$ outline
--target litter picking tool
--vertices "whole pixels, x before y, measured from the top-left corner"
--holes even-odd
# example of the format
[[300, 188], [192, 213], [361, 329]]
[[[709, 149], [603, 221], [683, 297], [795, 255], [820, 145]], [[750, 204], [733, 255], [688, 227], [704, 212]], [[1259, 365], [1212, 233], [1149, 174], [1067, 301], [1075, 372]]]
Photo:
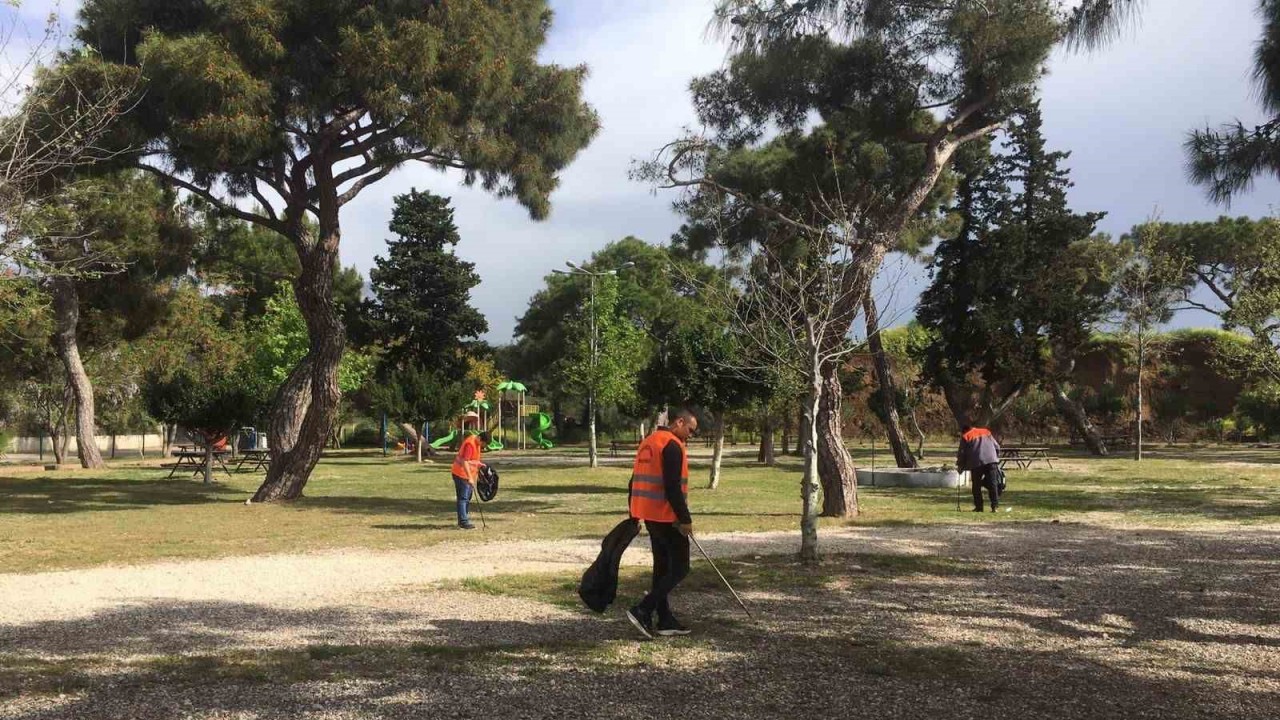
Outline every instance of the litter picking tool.
[[738, 594], [731, 585], [712, 560], [708, 554], [694, 535], [690, 533], [690, 538], [698, 549], [704, 558], [711, 566], [715, 571], [723, 583], [733, 596], [739, 605], [750, 619], [754, 620], [754, 618], [749, 610]]
[[487, 525], [485, 519], [483, 508], [483, 503], [479, 502], [476, 505], [482, 520], [482, 531], [487, 530]]

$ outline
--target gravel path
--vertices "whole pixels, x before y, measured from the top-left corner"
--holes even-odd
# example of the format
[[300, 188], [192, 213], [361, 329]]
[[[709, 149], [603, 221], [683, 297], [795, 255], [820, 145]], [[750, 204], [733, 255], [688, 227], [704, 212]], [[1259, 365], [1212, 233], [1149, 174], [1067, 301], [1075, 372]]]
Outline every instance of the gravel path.
[[[1057, 523], [865, 528], [823, 533], [825, 553], [849, 553], [791, 587], [741, 588], [762, 621], [744, 624], [720, 592], [686, 591], [678, 603], [699, 632], [689, 641], [635, 644], [625, 623], [522, 599], [439, 589], [440, 580], [505, 573], [580, 571], [596, 552], [596, 542], [577, 541], [444, 545], [411, 552], [351, 552], [240, 558], [0, 577], [0, 680], [39, 682], [37, 691], [0, 698], [0, 718], [20, 720], [63, 718], [251, 718], [576, 717], [795, 717], [810, 714], [926, 718], [1276, 718], [1280, 713], [1280, 534], [1276, 528], [1168, 531]], [[770, 565], [766, 555], [795, 552], [795, 533], [707, 535], [703, 543], [716, 555], [736, 556], [738, 569]], [[314, 655], [295, 671], [296, 655], [329, 646], [361, 648], [349, 661]], [[171, 677], [153, 663], [189, 657], [210, 681], [191, 683], [192, 665]], [[637, 542], [626, 562], [647, 563], [646, 543]], [[50, 680], [75, 667], [65, 688]], [[897, 555], [917, 556], [907, 563], [877, 559]]]

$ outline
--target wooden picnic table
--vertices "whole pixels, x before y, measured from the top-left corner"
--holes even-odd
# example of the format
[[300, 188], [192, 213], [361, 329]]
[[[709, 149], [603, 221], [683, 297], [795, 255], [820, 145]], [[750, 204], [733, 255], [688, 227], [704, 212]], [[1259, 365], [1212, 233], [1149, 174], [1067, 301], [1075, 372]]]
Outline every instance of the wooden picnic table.
[[[179, 446], [180, 450], [175, 450], [172, 454], [177, 460], [171, 467], [171, 471], [166, 479], [172, 478], [179, 468], [188, 467], [192, 468], [192, 475], [201, 474], [205, 469], [206, 452], [201, 449], [180, 449], [185, 446]], [[211, 461], [219, 465], [230, 478], [231, 474], [223, 458], [230, 452], [226, 450], [215, 450], [211, 455]]]
[[247, 471], [252, 472], [256, 472], [263, 469], [269, 464], [270, 458], [270, 454], [269, 450], [263, 449], [251, 449], [247, 450], [242, 450], [239, 456], [236, 460], [236, 472], [242, 471], [245, 465], [250, 464], [254, 465]]
[[1002, 469], [1011, 464], [1016, 468], [1025, 470], [1030, 468], [1034, 463], [1042, 462], [1052, 469], [1052, 462], [1054, 458], [1048, 455], [1050, 448], [1046, 447], [1016, 446], [1002, 446], [999, 452], [999, 461]]

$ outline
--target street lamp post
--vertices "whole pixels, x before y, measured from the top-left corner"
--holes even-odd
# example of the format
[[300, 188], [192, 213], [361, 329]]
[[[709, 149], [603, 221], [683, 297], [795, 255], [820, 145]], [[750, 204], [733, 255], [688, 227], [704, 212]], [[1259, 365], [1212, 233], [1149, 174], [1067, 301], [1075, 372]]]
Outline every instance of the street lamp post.
[[619, 271], [635, 266], [635, 262], [627, 262], [616, 268], [605, 271], [594, 271], [585, 269], [571, 262], [565, 262], [570, 270], [553, 270], [554, 274], [587, 276], [589, 280], [589, 361], [590, 375], [587, 401], [589, 432], [589, 467], [593, 468], [598, 467], [598, 451], [596, 435], [596, 408], [595, 404], [599, 341], [594, 301], [597, 277], [616, 276]]

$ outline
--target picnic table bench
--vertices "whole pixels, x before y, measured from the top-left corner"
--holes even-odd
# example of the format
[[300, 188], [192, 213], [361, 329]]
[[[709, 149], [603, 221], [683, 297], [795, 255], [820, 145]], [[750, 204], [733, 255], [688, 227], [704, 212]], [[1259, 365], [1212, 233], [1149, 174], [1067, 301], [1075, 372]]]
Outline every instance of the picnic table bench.
[[[179, 449], [173, 451], [173, 456], [178, 459], [175, 463], [163, 466], [172, 468], [166, 479], [170, 479], [181, 467], [188, 467], [192, 469], [192, 475], [199, 474], [205, 470], [206, 452], [202, 449], [188, 449], [192, 446], [179, 446]], [[210, 457], [212, 463], [216, 463], [231, 478], [231, 473], [224, 460], [225, 456], [229, 454], [229, 450], [214, 450]]]
[[235, 467], [236, 472], [241, 472], [246, 465], [252, 465], [247, 472], [256, 472], [263, 469], [269, 464], [270, 458], [270, 454], [269, 450], [263, 449], [250, 449], [246, 450], [242, 450], [238, 458], [235, 459], [236, 466]]
[[616, 457], [620, 450], [628, 450], [633, 451], [638, 449], [639, 443], [638, 441], [626, 441], [612, 440], [610, 443], [610, 455]]
[[1000, 448], [999, 461], [1001, 468], [1006, 468], [1011, 465], [1018, 469], [1026, 470], [1036, 463], [1043, 463], [1053, 470], [1052, 460], [1059, 459], [1048, 455], [1050, 448], [1046, 447], [1012, 446], [1005, 446]]

